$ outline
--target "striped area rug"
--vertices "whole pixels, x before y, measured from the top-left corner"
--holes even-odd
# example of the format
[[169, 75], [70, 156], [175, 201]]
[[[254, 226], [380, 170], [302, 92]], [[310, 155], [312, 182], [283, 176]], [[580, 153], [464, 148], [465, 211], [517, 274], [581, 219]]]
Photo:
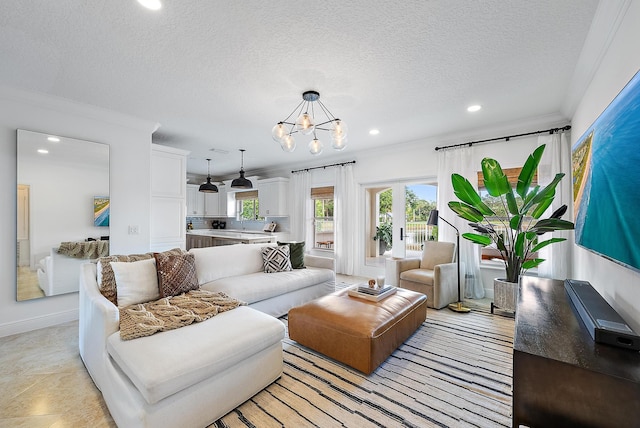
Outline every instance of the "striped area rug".
[[475, 311], [468, 314], [457, 314], [445, 309], [438, 311], [429, 309], [426, 322], [374, 372], [367, 376], [297, 344], [287, 337], [284, 341], [284, 372], [282, 377], [248, 401], [216, 422], [212, 427], [342, 427], [451, 427], [466, 426], [489, 427], [511, 427], [513, 319]]

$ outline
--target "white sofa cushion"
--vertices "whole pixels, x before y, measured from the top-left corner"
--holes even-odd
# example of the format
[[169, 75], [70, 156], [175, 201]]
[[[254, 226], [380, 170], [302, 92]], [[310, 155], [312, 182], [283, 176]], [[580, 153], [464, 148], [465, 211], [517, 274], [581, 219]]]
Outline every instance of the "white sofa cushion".
[[218, 315], [206, 321], [178, 329], [128, 341], [122, 341], [118, 332], [110, 335], [107, 341], [108, 353], [136, 387], [149, 404], [153, 404], [171, 395], [210, 377], [219, 375], [227, 369], [282, 340], [284, 336], [284, 326], [279, 320], [256, 310], [243, 306]]
[[157, 300], [160, 296], [158, 287], [158, 283], [155, 259], [152, 258], [133, 262], [111, 262], [111, 268], [113, 269], [116, 285], [118, 300], [118, 307], [125, 307], [134, 304], [147, 302]]
[[259, 272], [236, 277], [228, 277], [215, 280], [201, 285], [201, 288], [210, 291], [221, 291], [230, 296], [250, 304], [321, 283], [333, 281], [334, 277], [333, 271], [326, 269], [321, 269], [310, 267], [304, 269], [300, 269], [284, 272], [270, 273]]
[[200, 285], [222, 278], [244, 275], [259, 272], [263, 272], [263, 260], [261, 248], [265, 246], [276, 246], [276, 244], [237, 244], [235, 245], [210, 247], [200, 248], [191, 248], [188, 253], [194, 254], [198, 281]]

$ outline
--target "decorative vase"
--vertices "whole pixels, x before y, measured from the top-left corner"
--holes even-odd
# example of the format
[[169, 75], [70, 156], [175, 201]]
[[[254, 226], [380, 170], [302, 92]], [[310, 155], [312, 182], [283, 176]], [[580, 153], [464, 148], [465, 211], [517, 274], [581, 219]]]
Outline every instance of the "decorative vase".
[[515, 314], [518, 290], [518, 283], [509, 282], [501, 278], [494, 278], [494, 300], [491, 304], [491, 313], [494, 313], [494, 308], [498, 308], [502, 310], [514, 312]]

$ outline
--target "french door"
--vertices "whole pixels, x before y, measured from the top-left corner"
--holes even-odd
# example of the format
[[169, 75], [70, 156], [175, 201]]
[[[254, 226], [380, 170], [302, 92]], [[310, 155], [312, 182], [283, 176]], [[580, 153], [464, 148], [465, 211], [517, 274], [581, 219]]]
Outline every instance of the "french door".
[[[395, 258], [420, 257], [424, 240], [435, 239], [437, 231], [432, 227], [427, 225], [427, 221], [430, 211], [436, 207], [436, 195], [437, 187], [434, 181], [425, 180], [418, 182], [400, 182], [386, 183], [367, 188], [367, 204], [369, 235], [378, 239], [370, 239], [366, 251], [367, 257], [365, 262], [366, 266], [384, 266], [384, 260], [391, 257]], [[388, 227], [392, 230], [391, 239], [386, 245], [380, 243], [382, 234], [375, 232]]]

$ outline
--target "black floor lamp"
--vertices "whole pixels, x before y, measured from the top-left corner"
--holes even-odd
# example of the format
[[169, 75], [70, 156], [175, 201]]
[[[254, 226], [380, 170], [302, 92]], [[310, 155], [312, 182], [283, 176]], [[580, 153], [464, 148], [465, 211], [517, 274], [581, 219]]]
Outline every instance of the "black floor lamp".
[[431, 210], [428, 220], [427, 225], [432, 226], [438, 226], [438, 219], [442, 219], [446, 223], [452, 227], [453, 227], [456, 232], [456, 252], [457, 274], [458, 297], [458, 301], [456, 303], [452, 303], [448, 305], [449, 309], [458, 312], [465, 313], [470, 312], [470, 309], [464, 306], [461, 297], [460, 265], [460, 239], [459, 230], [452, 224], [443, 218], [438, 215], [438, 210]]

